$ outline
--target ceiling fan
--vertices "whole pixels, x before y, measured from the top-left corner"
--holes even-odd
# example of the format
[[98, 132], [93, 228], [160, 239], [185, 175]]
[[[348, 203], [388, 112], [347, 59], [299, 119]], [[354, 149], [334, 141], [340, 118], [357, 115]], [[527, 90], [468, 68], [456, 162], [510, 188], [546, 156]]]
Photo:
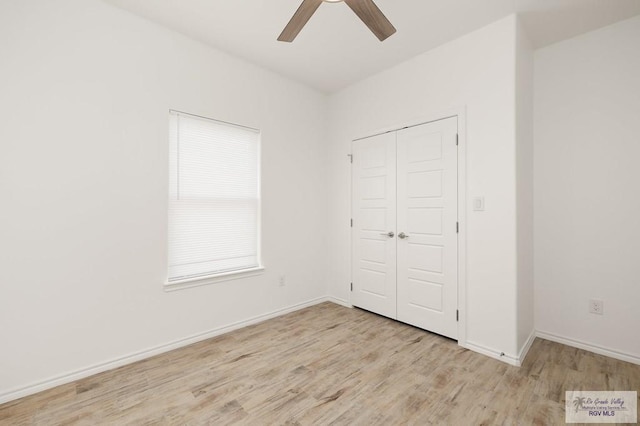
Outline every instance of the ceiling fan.
[[344, 1], [374, 34], [382, 42], [397, 31], [394, 27], [372, 0], [303, 0], [301, 4], [278, 38], [278, 41], [289, 42], [293, 41], [323, 1], [334, 3]]

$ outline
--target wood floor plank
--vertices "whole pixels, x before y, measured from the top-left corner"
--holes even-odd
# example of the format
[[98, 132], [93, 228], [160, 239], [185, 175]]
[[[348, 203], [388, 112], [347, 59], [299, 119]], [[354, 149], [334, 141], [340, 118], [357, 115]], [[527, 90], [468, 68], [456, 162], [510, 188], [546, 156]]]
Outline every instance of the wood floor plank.
[[536, 338], [523, 367], [517, 368], [462, 348], [449, 339], [360, 310], [324, 303], [180, 349], [14, 401], [0, 406], [0, 425], [87, 425], [106, 424], [129, 425], [233, 425], [302, 425], [479, 424], [564, 424], [564, 392], [568, 390], [640, 390], [640, 366], [616, 360]]

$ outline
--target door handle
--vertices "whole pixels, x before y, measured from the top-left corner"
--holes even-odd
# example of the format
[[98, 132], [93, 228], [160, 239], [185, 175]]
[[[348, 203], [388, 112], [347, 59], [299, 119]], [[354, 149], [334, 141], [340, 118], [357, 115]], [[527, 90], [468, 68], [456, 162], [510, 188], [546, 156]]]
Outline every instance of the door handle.
[[398, 233], [398, 238], [403, 239], [408, 239], [409, 237], [409, 235], [407, 235], [403, 232], [402, 231], [399, 235]]
[[393, 231], [389, 231], [388, 233], [382, 233], [379, 235], [390, 237], [388, 238], [393, 238], [395, 235]]

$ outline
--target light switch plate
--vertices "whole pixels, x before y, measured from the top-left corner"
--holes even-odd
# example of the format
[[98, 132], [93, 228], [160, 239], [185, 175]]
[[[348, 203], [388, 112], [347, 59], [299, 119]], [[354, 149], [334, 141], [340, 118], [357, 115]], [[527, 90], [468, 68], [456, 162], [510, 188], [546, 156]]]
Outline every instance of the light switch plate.
[[484, 197], [474, 197], [473, 200], [473, 211], [483, 211], [485, 210], [485, 206]]

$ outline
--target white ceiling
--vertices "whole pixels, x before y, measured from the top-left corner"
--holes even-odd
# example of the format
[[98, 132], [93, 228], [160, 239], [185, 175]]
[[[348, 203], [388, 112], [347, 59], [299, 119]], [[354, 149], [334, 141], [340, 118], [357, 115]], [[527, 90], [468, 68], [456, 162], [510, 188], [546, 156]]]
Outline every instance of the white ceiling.
[[627, 18], [640, 14], [640, 0], [374, 0], [399, 31], [381, 44], [345, 3], [323, 3], [293, 43], [281, 43], [276, 39], [299, 5], [302, 0], [104, 0], [110, 3], [156, 22], [222, 50], [325, 92], [333, 92], [488, 24], [513, 13], [519, 13], [535, 47], [542, 47]]

